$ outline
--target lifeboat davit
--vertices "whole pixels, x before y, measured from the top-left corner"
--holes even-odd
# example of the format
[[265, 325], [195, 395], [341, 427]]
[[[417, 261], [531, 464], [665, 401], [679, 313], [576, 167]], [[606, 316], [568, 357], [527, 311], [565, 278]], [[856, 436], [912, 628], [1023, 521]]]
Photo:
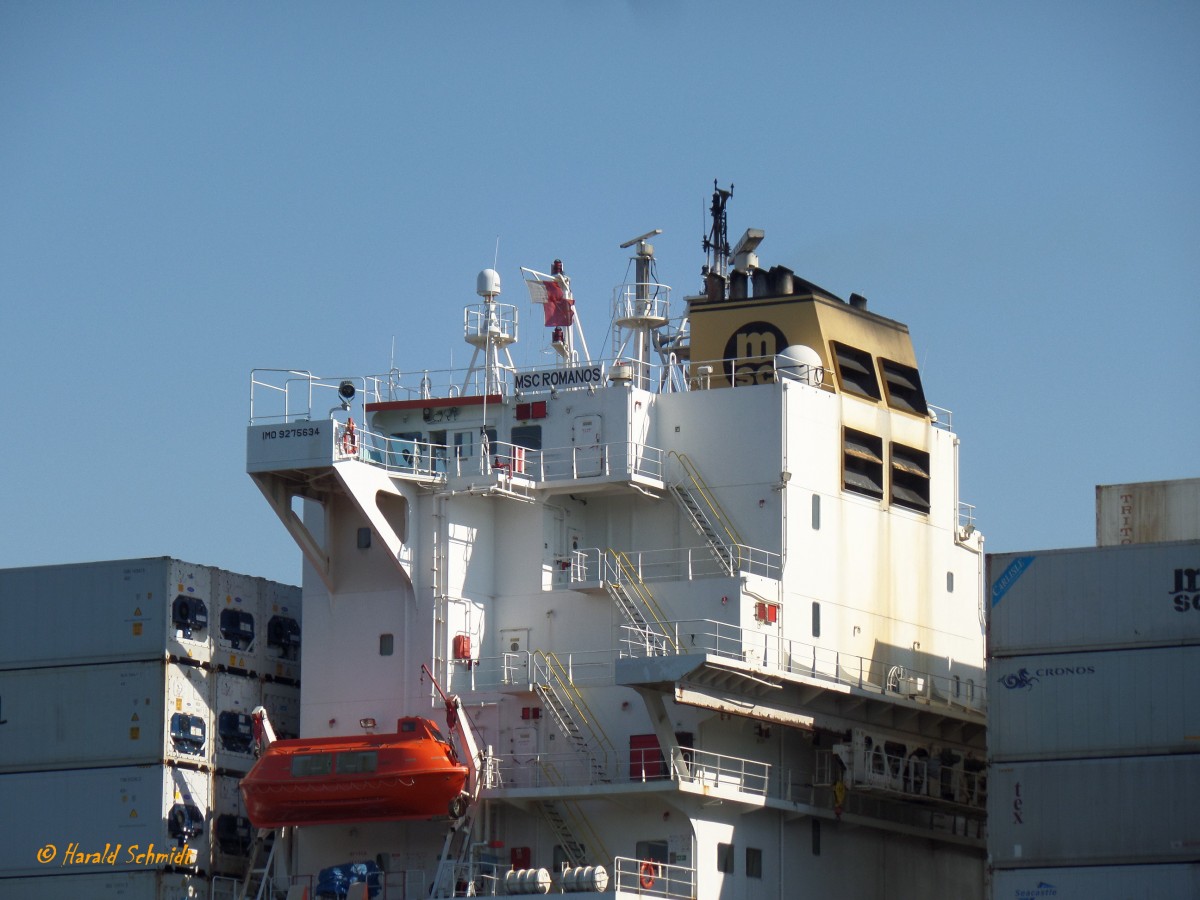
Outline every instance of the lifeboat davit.
[[256, 828], [345, 823], [368, 821], [457, 817], [465, 811], [468, 768], [460, 762], [453, 747], [429, 719], [408, 716], [398, 721], [396, 733], [278, 740], [272, 742], [240, 784], [247, 815]]

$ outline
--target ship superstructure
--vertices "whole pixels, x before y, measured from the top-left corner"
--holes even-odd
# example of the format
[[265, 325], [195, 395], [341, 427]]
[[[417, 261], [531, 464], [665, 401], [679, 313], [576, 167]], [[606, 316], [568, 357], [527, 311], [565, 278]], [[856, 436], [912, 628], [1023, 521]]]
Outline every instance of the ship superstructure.
[[[717, 189], [701, 291], [678, 302], [657, 278], [651, 231], [622, 245], [633, 253], [635, 281], [617, 286], [610, 307], [580, 299], [561, 263], [520, 273], [536, 309], [553, 365], [520, 370], [508, 352], [518, 338], [518, 308], [501, 302], [500, 275], [485, 269], [463, 323], [473, 362], [465, 372], [395, 371], [371, 377], [321, 377], [302, 371], [254, 371], [247, 469], [305, 554], [302, 734], [303, 739], [363, 734], [366, 722], [390, 722], [441, 707], [433, 680], [458, 697], [485, 753], [480, 800], [462, 819], [307, 825], [279, 838], [275, 888], [304, 883], [323, 868], [350, 862], [377, 865], [387, 897], [591, 890], [610, 897], [983, 896], [986, 803], [984, 651], [981, 622], [982, 538], [957, 488], [958, 444], [948, 412], [928, 405], [908, 330], [852, 294], [848, 303], [782, 266], [759, 265], [760, 230], [749, 229], [733, 248], [725, 238], [727, 191]], [[582, 334], [581, 313], [614, 322], [606, 357], [592, 359]]]

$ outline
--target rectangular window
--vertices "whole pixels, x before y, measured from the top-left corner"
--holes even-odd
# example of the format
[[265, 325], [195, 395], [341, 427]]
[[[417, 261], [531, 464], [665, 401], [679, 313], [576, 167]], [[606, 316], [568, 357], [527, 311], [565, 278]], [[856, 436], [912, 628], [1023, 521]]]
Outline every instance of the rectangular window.
[[352, 773], [364, 773], [377, 771], [377, 751], [371, 751], [348, 751], [338, 753], [336, 757], [336, 770], [339, 774]]
[[762, 850], [759, 848], [748, 847], [746, 850], [746, 876], [750, 878], [762, 878]]
[[735, 862], [734, 855], [735, 849], [733, 844], [718, 843], [717, 848], [717, 861], [718, 871], [729, 874], [735, 873]]
[[813, 530], [820, 530], [820, 494], [813, 494], [811, 505], [811, 524]]
[[929, 453], [899, 444], [893, 443], [890, 448], [891, 452], [891, 504], [915, 510], [919, 512], [928, 513], [930, 508], [930, 492]]
[[294, 756], [292, 760], [292, 776], [297, 777], [306, 777], [326, 775], [332, 771], [333, 755], [329, 753], [321, 754], [306, 754]]
[[384, 633], [379, 635], [379, 655], [384, 656], [389, 656], [393, 654], [394, 646], [394, 636], [390, 633]]
[[820, 606], [819, 602], [815, 601], [812, 604], [812, 637], [820, 637]]
[[877, 401], [882, 398], [871, 354], [836, 342], [831, 342], [840, 385], [843, 390]]
[[883, 458], [882, 438], [847, 428], [844, 432], [844, 481], [843, 486], [845, 490], [863, 494], [879, 499], [883, 497]]
[[880, 358], [879, 362], [884, 377], [889, 405], [893, 408], [918, 415], [927, 416], [929, 411], [926, 402], [918, 371], [912, 367], [886, 359]]
[[511, 433], [511, 441], [514, 445], [538, 451], [542, 446], [542, 427], [538, 425], [527, 425], [525, 426], [513, 426]]

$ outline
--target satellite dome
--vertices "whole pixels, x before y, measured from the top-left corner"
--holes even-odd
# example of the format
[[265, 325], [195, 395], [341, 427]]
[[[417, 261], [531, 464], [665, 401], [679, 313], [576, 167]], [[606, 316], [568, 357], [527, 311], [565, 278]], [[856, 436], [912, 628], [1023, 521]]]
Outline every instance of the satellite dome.
[[497, 296], [501, 293], [500, 280], [500, 275], [496, 270], [489, 268], [481, 271], [477, 277], [477, 293], [485, 298]]
[[787, 347], [776, 356], [776, 368], [783, 376], [802, 381], [810, 385], [819, 385], [823, 381], [824, 373], [822, 362], [820, 357], [816, 350], [806, 345], [795, 344]]

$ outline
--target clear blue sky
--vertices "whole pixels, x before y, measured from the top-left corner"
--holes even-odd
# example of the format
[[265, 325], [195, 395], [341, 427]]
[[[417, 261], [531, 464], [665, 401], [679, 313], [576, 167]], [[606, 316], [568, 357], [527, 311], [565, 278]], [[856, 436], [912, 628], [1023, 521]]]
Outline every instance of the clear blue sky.
[[291, 366], [329, 375], [385, 372], [394, 340], [400, 368], [465, 363], [461, 307], [474, 301], [475, 274], [498, 254], [508, 302], [522, 303], [518, 268], [565, 260], [594, 346], [604, 344], [611, 287], [625, 279], [623, 240], [657, 227], [658, 275], [681, 295], [698, 289], [704, 209], [715, 178], [735, 185], [729, 231], [764, 227], [763, 262], [784, 265], [839, 295], [865, 294], [875, 311], [910, 324], [931, 402], [951, 409], [962, 441], [961, 484], [993, 551], [1087, 545], [1094, 540], [1094, 485], [1200, 476], [1200, 163], [1200, 3], [1182, 2], [812, 4], [794, 2], [110, 3], [0, 1], [0, 358], [5, 384], [0, 567], [162, 554], [291, 582], [300, 578], [300, 555], [243, 470], [250, 369]]

